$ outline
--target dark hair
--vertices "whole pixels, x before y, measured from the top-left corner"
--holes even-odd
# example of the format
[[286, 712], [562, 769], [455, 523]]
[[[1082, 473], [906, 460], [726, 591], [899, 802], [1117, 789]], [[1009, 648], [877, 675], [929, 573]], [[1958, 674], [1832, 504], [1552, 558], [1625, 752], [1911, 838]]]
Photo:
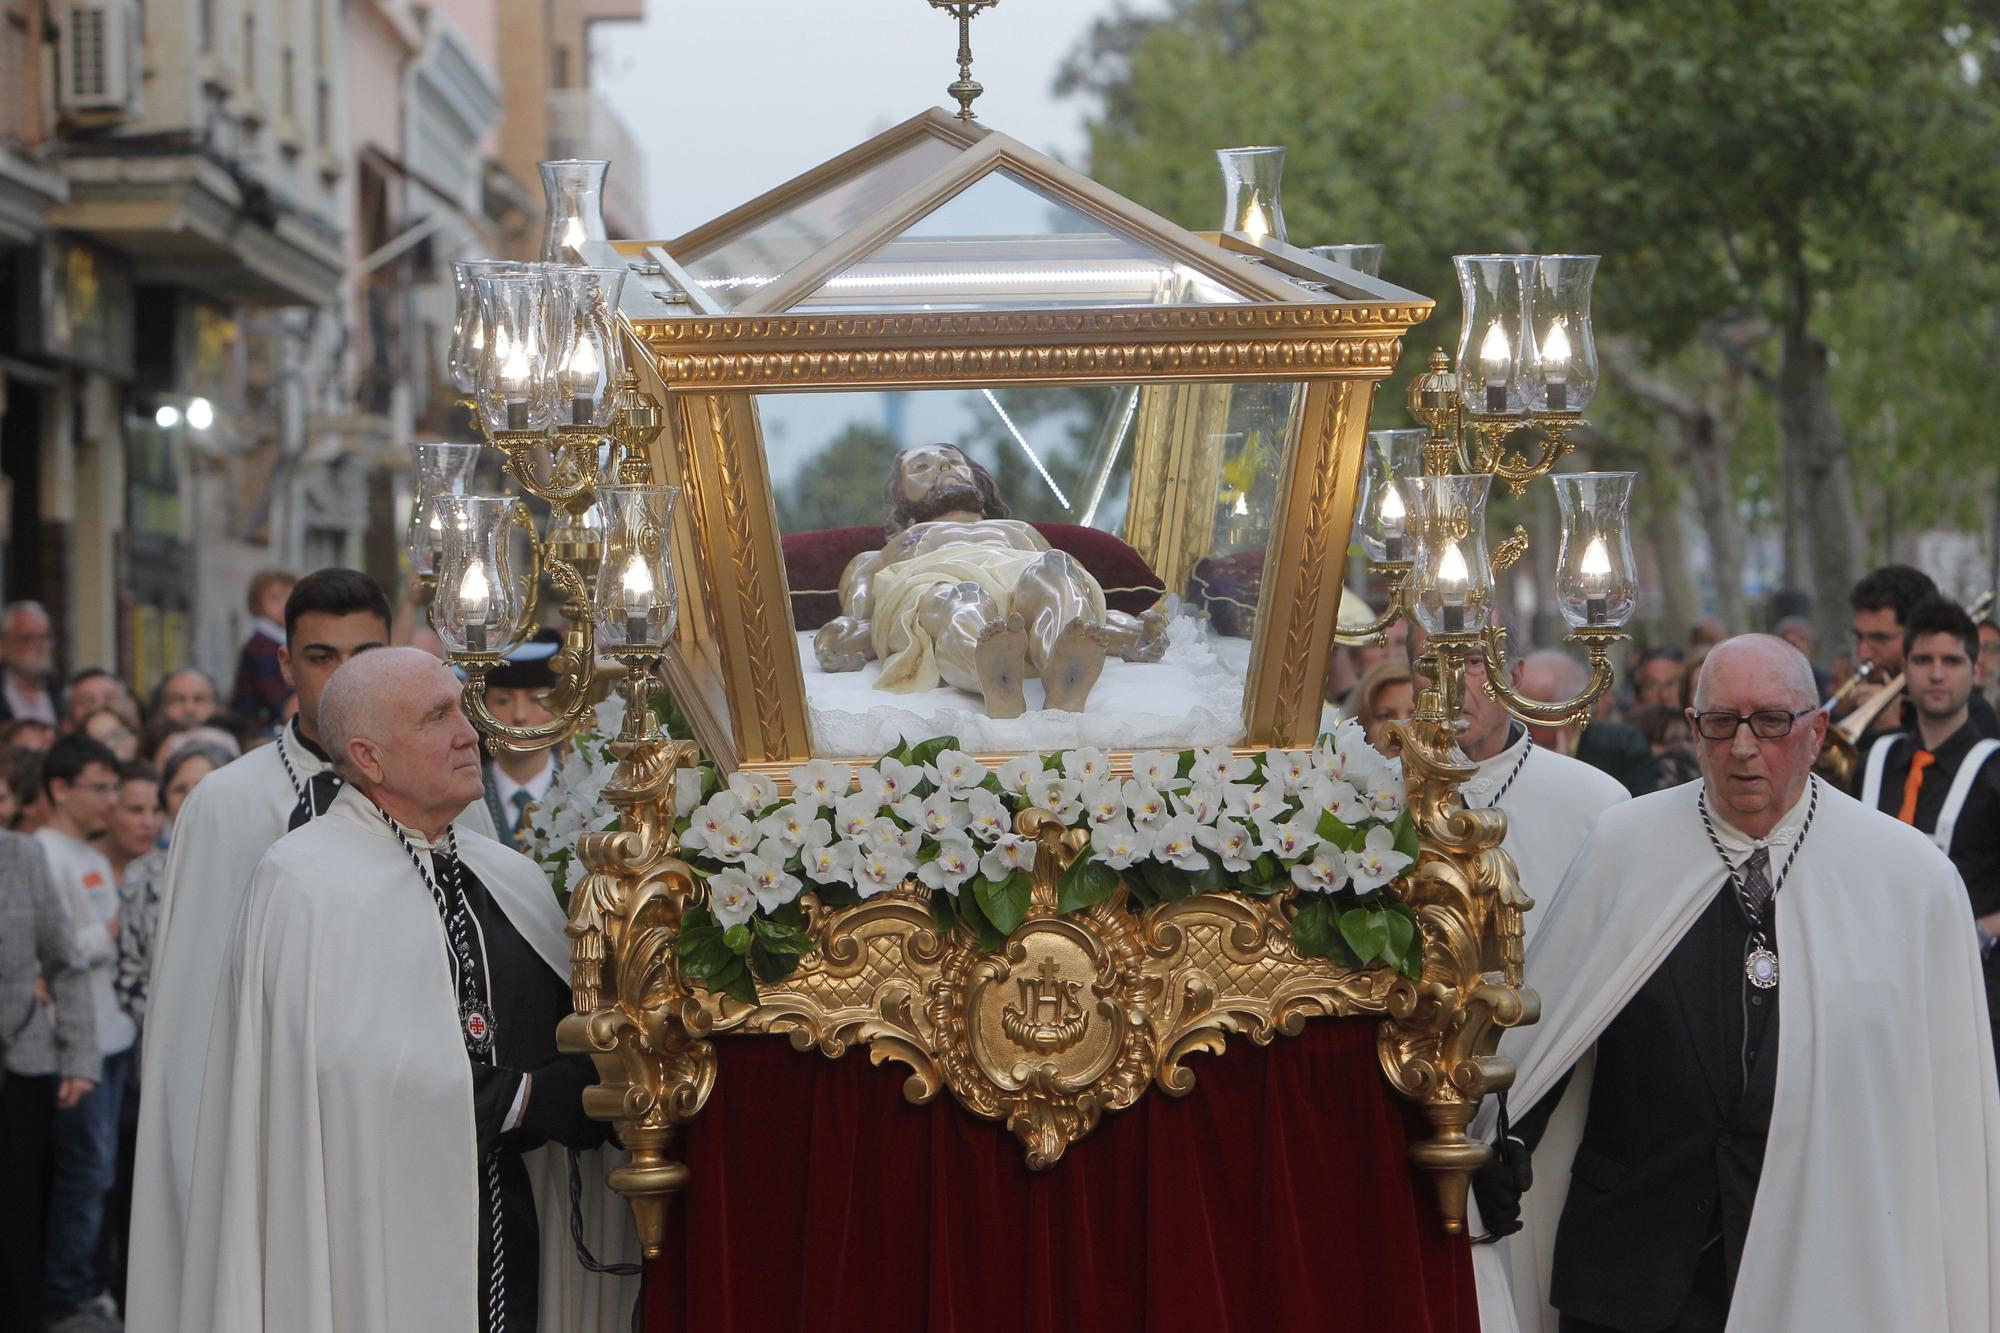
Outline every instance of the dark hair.
[[1660, 745], [1667, 742], [1669, 729], [1677, 723], [1685, 724], [1685, 716], [1683, 710], [1668, 705], [1652, 704], [1633, 708], [1625, 717], [1625, 721], [1645, 734], [1652, 745]]
[[80, 733], [60, 736], [42, 759], [41, 783], [44, 792], [53, 798], [52, 784], [58, 780], [73, 784], [88, 767], [98, 763], [116, 775], [121, 763], [107, 746]]
[[393, 625], [393, 610], [386, 591], [373, 578], [357, 570], [331, 567], [316, 571], [297, 581], [285, 604], [285, 627], [288, 644], [295, 635], [298, 621], [305, 613], [317, 613], [336, 616], [356, 614], [373, 614], [379, 617], [386, 629]]
[[1870, 571], [1853, 586], [1849, 598], [1851, 611], [1894, 610], [1899, 624], [1907, 624], [1913, 608], [1921, 601], [1938, 595], [1938, 588], [1929, 576], [1908, 565], [1888, 565]]
[[0, 746], [37, 754], [41, 752], [20, 744], [15, 738], [31, 729], [44, 729], [53, 735], [56, 730], [55, 726], [38, 718], [16, 718], [0, 724]]
[[1634, 655], [1630, 660], [1628, 666], [1628, 675], [1635, 675], [1640, 667], [1657, 660], [1665, 660], [1674, 664], [1677, 670], [1684, 663], [1686, 655], [1683, 649], [1673, 646], [1664, 646], [1646, 649]]
[[159, 782], [159, 773], [150, 763], [143, 759], [136, 759], [120, 765], [118, 769], [118, 779], [121, 784], [133, 782], [144, 782], [156, 784]]
[[103, 677], [115, 679], [114, 673], [104, 667], [86, 667], [73, 674], [67, 682], [67, 688], [72, 691], [77, 686], [93, 679]]
[[1970, 659], [1977, 661], [1979, 654], [1978, 629], [1968, 613], [1957, 603], [1941, 596], [1933, 596], [1917, 602], [1904, 618], [1904, 648], [1907, 655], [1918, 637], [1949, 633], [1960, 639]]
[[[936, 448], [950, 448], [959, 454], [971, 473], [980, 498], [980, 512], [983, 519], [1002, 519], [1011, 517], [1012, 511], [998, 491], [997, 483], [991, 473], [956, 444], [939, 441], [929, 447]], [[890, 537], [914, 524], [916, 506], [902, 493], [902, 456], [906, 450], [898, 453], [892, 461], [885, 485], [885, 500], [888, 516], [886, 526]]]
[[18, 801], [25, 803], [32, 799], [40, 786], [40, 756], [38, 752], [17, 746], [0, 745], [0, 779], [9, 785]]

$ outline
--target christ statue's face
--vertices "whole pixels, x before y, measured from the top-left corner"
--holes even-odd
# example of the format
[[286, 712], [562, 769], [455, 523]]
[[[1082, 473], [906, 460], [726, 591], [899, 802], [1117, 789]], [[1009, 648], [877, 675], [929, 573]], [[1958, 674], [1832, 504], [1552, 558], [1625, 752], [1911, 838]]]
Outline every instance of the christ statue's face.
[[911, 448], [898, 455], [901, 490], [916, 522], [958, 512], [982, 513], [983, 500], [970, 466], [961, 451], [951, 445], [935, 444]]

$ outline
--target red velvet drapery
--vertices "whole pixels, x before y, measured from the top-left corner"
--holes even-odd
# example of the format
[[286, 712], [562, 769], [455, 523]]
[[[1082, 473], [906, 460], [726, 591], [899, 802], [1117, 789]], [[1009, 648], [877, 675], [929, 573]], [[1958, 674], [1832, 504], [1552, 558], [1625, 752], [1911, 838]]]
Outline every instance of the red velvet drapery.
[[1150, 1090], [1133, 1109], [1108, 1116], [1049, 1172], [1030, 1173], [1011, 1134], [962, 1110], [945, 1092], [932, 1106], [911, 1106], [901, 1096], [902, 1066], [873, 1067], [860, 1051], [838, 1062], [793, 1050], [783, 1038], [722, 1037], [716, 1093], [684, 1137], [691, 1182], [674, 1207], [665, 1256], [647, 1272], [646, 1333], [768, 1333], [772, 1330], [971, 1333], [1030, 1330], [1366, 1330], [1370, 1333], [1476, 1333], [1478, 1325], [1467, 1244], [1442, 1233], [1432, 1188], [1406, 1157], [1422, 1121], [1387, 1087], [1377, 1061], [1374, 1020], [1321, 1020], [1263, 1050], [1236, 1040], [1222, 1058], [1194, 1057], [1195, 1090], [1179, 1100]]

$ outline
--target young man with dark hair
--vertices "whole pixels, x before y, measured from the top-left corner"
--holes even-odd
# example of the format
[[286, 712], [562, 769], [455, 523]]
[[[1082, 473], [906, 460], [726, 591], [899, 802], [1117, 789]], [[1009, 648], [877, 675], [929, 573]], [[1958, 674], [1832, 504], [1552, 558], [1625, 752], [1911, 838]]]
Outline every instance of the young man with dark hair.
[[[1907, 565], [1889, 565], [1870, 571], [1857, 582], [1851, 592], [1852, 632], [1857, 668], [1865, 662], [1873, 667], [1869, 679], [1853, 688], [1833, 716], [1836, 722], [1877, 697], [1904, 669], [1904, 645], [1907, 620], [1918, 603], [1939, 596], [1935, 583], [1921, 571]], [[1885, 707], [1864, 732], [1863, 750], [1870, 738], [1916, 728], [1915, 708], [1907, 691], [1900, 706]], [[1981, 697], [1972, 705], [1971, 719], [1980, 736], [2000, 736], [2000, 722], [1991, 706]]]
[[[128, 1288], [132, 1309], [147, 1309], [168, 1328], [179, 1305], [186, 1211], [193, 1174], [194, 1132], [203, 1082], [203, 1067], [218, 986], [217, 950], [227, 944], [259, 858], [286, 832], [326, 813], [341, 785], [320, 742], [319, 699], [336, 669], [356, 656], [391, 643], [392, 606], [382, 586], [360, 571], [331, 567], [308, 575], [293, 586], [282, 610], [284, 642], [278, 657], [286, 683], [296, 689], [299, 710], [275, 740], [203, 779], [177, 815], [159, 893], [155, 958], [148, 999], [140, 1122]], [[464, 814], [466, 825], [490, 836], [493, 830], [482, 801]]]
[[1995, 1023], [1996, 1051], [2000, 1051], [2000, 952], [1993, 947], [2000, 932], [2000, 758], [2000, 740], [1979, 736], [1969, 714], [1980, 635], [1967, 613], [1955, 603], [1935, 597], [1913, 607], [1904, 633], [1906, 689], [1917, 720], [1914, 730], [1882, 737], [1869, 751], [1863, 773], [1861, 799], [1928, 834], [1959, 870], [1971, 899], [1987, 980], [1989, 1014]]
[[49, 820], [35, 835], [49, 864], [52, 883], [67, 907], [79, 954], [87, 965], [101, 1063], [96, 1089], [56, 1116], [43, 1300], [52, 1324], [78, 1313], [115, 1314], [106, 1279], [97, 1262], [104, 1227], [106, 1200], [115, 1182], [119, 1115], [137, 1027], [117, 1003], [114, 986], [119, 909], [116, 875], [108, 859], [90, 842], [106, 832], [119, 791], [118, 760], [105, 746], [79, 734], [60, 737], [43, 760], [42, 781], [49, 805]]

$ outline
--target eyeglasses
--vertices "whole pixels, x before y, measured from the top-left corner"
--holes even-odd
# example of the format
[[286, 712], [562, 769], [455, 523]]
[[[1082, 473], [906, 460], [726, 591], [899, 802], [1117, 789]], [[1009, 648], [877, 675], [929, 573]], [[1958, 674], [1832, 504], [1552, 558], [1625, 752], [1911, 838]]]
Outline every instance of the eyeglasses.
[[1760, 710], [1747, 714], [1722, 711], [1710, 711], [1696, 714], [1695, 720], [1700, 736], [1709, 741], [1731, 741], [1741, 726], [1747, 722], [1755, 738], [1769, 740], [1781, 739], [1791, 733], [1797, 720], [1819, 710], [1809, 707], [1795, 712], [1780, 710]]
[[1850, 636], [1857, 645], [1866, 645], [1876, 647], [1886, 647], [1892, 644], [1901, 642], [1904, 636], [1902, 631], [1864, 631], [1855, 629], [1850, 631]]

